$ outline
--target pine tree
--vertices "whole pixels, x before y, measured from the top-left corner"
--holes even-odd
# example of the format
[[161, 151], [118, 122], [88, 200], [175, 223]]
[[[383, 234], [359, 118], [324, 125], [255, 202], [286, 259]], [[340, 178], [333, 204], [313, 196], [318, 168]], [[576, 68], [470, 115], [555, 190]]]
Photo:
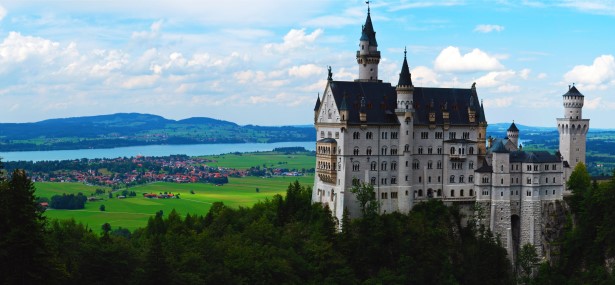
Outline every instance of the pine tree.
[[0, 190], [0, 207], [2, 211], [0, 218], [0, 284], [22, 284], [51, 283], [62, 278], [63, 274], [46, 244], [45, 235], [45, 220], [36, 202], [34, 185], [23, 170], [15, 170], [9, 180], [1, 183]]

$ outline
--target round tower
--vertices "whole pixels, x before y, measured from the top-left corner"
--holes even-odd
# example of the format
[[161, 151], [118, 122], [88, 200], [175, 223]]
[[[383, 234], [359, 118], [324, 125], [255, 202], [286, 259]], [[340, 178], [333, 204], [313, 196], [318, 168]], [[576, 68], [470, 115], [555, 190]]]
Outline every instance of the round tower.
[[362, 28], [362, 32], [356, 57], [359, 68], [359, 76], [358, 81], [378, 81], [378, 66], [381, 56], [378, 50], [378, 45], [376, 40], [376, 36], [371, 19], [369, 7], [366, 21]]
[[519, 143], [518, 144], [519, 135], [519, 131], [514, 122], [513, 120], [513, 122], [507, 131], [507, 136], [508, 138], [512, 143], [514, 145], [515, 149], [518, 149]]
[[[411, 76], [406, 57], [406, 51], [404, 51], [404, 59], [401, 70], [398, 83], [396, 87], [397, 99], [395, 111], [400, 123], [399, 142], [400, 149], [405, 150], [399, 154], [399, 162], [405, 161], [406, 164], [412, 160], [412, 156], [413, 142], [412, 138], [414, 130], [413, 117], [414, 113], [413, 104], [413, 95], [414, 87], [412, 83]], [[408, 169], [400, 166], [398, 177], [408, 177], [408, 179], [400, 179], [399, 184], [399, 193], [409, 193], [413, 193], [412, 186], [412, 175], [408, 175]], [[403, 195], [404, 199], [399, 199], [399, 209], [402, 211], [410, 211], [414, 202], [413, 194], [409, 195]]]
[[[557, 119], [559, 135], [559, 150], [562, 156], [563, 160], [567, 162], [571, 171], [575, 167], [577, 163], [581, 162], [585, 163], [586, 151], [586, 137], [589, 127], [589, 119], [583, 119], [582, 114], [582, 109], [584, 102], [584, 96], [574, 85], [569, 88], [568, 92], [563, 95], [564, 117]], [[565, 180], [567, 180], [567, 174], [565, 173]]]

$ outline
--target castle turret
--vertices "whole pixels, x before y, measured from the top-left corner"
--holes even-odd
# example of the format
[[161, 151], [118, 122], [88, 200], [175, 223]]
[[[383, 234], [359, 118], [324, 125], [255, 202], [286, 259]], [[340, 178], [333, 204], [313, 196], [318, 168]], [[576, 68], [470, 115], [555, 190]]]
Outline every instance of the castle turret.
[[321, 102], [319, 94], [318, 95], [317, 100], [314, 109], [314, 122], [316, 123], [318, 116], [320, 108]]
[[586, 149], [586, 137], [589, 127], [589, 119], [582, 119], [582, 108], [584, 104], [584, 95], [579, 92], [577, 88], [573, 85], [563, 96], [564, 118], [557, 118], [559, 135], [559, 150], [564, 160], [567, 161], [571, 169], [574, 169], [577, 163], [581, 162], [585, 163]]
[[369, 7], [365, 24], [362, 28], [362, 32], [359, 44], [359, 49], [356, 55], [357, 64], [359, 65], [359, 77], [357, 81], [378, 81], [378, 66], [381, 56], [377, 48], [378, 46], [376, 39], [376, 36], [371, 19]]
[[[412, 138], [414, 130], [413, 115], [414, 117], [413, 98], [414, 86], [413, 86], [406, 56], [406, 51], [404, 51], [404, 60], [402, 66], [397, 87], [396, 86], [397, 99], [395, 112], [400, 123], [399, 138], [399, 146], [403, 147], [404, 151], [399, 153], [399, 161], [412, 161], [412, 152], [413, 148], [412, 143]], [[413, 193], [412, 186], [412, 177], [407, 175], [407, 169], [403, 167], [399, 167], [398, 177], [407, 177], [407, 179], [400, 179], [399, 186], [399, 193]], [[406, 200], [402, 199], [399, 200], [399, 208], [405, 211], [410, 210], [414, 201], [413, 195], [405, 196]]]
[[519, 131], [514, 122], [513, 120], [513, 122], [507, 131], [507, 136], [508, 138], [511, 142], [515, 150], [518, 149], [519, 145], [518, 143], [519, 135]]

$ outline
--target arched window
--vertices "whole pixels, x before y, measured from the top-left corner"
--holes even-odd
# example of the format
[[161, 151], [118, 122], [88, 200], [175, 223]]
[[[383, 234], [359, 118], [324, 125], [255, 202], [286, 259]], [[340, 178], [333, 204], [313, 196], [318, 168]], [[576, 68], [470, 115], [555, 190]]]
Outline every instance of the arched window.
[[353, 155], [359, 155], [359, 148], [358, 147], [354, 147], [353, 151]]
[[471, 147], [469, 149], [469, 154], [472, 155], [474, 154], [474, 149], [475, 148]]
[[455, 153], [455, 147], [451, 147], [450, 152], [450, 154], [454, 155]]
[[404, 148], [404, 151], [407, 152], [408, 152], [410, 147], [407, 143]]
[[419, 189], [418, 192], [418, 196], [421, 197], [423, 196], [423, 192], [422, 189]]
[[460, 192], [460, 197], [463, 197], [464, 195], [464, 189], [461, 189]]
[[450, 183], [454, 183], [455, 179], [455, 177], [456, 176], [452, 175], [450, 177]]
[[385, 171], [387, 168], [387, 162], [382, 162], [381, 165], [381, 170]]
[[377, 165], [376, 161], [372, 161], [371, 164], [370, 169], [373, 171], [377, 170]]
[[464, 183], [464, 177], [465, 176], [461, 175], [459, 177], [459, 183]]
[[450, 190], [450, 197], [455, 197], [455, 190]]
[[372, 177], [370, 181], [371, 186], [372, 185], [376, 185], [376, 177]]
[[474, 196], [474, 192], [473, 189], [470, 189], [469, 192], [469, 196]]
[[372, 150], [371, 147], [368, 147], [366, 151], [367, 156], [368, 155], [371, 155], [372, 154]]

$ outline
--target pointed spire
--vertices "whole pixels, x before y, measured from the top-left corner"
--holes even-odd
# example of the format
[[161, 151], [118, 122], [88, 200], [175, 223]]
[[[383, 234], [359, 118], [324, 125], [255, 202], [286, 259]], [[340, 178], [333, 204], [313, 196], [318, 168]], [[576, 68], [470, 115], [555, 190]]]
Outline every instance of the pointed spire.
[[484, 111], [483, 103], [482, 99], [481, 101], [480, 108], [478, 114], [478, 122], [481, 123], [487, 123]]
[[518, 133], [519, 131], [519, 130], [516, 126], [514, 122], [514, 119], [511, 125], [508, 129], [507, 131], [510, 132], [514, 132]]
[[376, 39], [376, 33], [374, 30], [371, 18], [370, 10], [368, 5], [368, 12], [365, 24], [363, 25], [362, 32], [361, 41], [368, 41], [370, 46], [372, 46], [377, 47], [378, 45]]
[[318, 111], [320, 107], [321, 103], [320, 97], [318, 92], [318, 95], [316, 103], [314, 109], [314, 111]]
[[411, 73], [410, 75], [409, 67], [407, 62], [407, 58], [406, 54], [407, 54], [406, 48], [404, 48], [404, 60], [402, 66], [398, 83], [398, 86], [412, 86]]

